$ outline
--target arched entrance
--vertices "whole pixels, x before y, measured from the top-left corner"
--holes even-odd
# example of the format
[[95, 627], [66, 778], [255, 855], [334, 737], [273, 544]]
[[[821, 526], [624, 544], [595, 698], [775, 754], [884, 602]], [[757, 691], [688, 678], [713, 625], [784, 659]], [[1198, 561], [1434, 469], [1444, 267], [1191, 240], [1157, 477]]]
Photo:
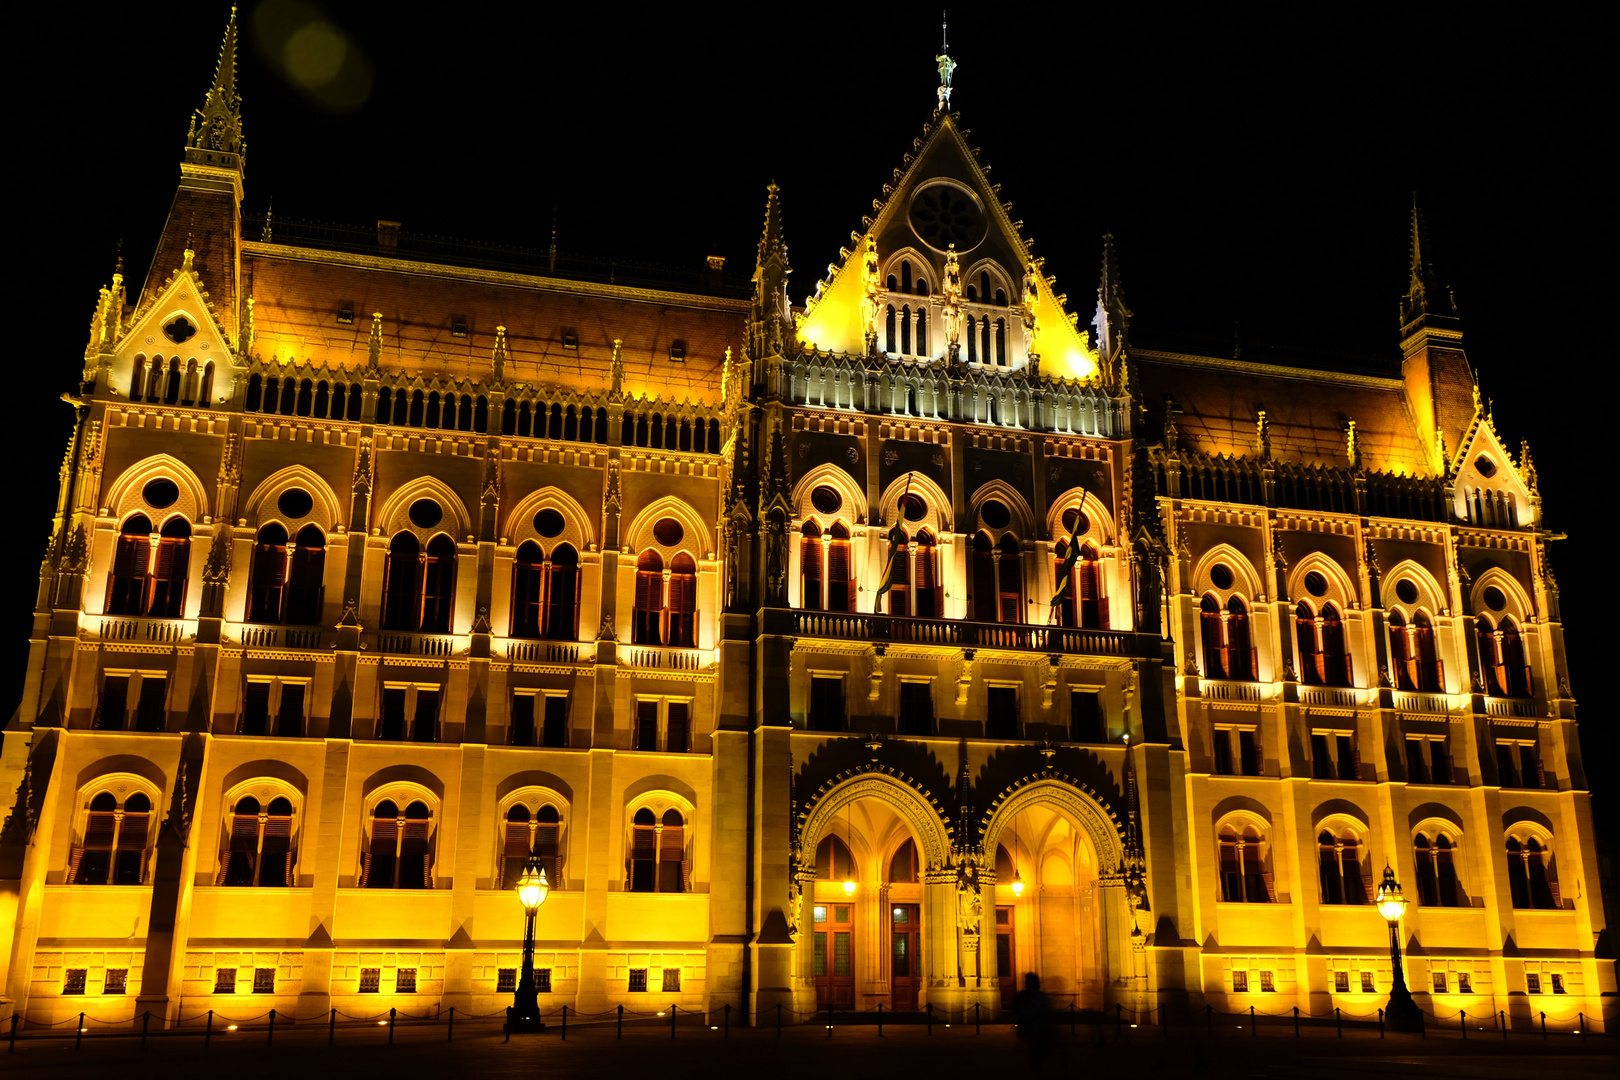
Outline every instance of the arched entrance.
[[914, 789], [892, 777], [880, 774], [855, 777], [831, 789], [813, 806], [801, 828], [802, 858], [799, 880], [803, 892], [798, 939], [798, 995], [801, 1011], [834, 1009], [868, 1011], [882, 1004], [886, 1011], [914, 1011], [927, 1005], [929, 977], [949, 971], [954, 983], [954, 888], [945, 869], [950, 849], [946, 829], [935, 809]]
[[[1118, 948], [1111, 936], [1129, 935], [1129, 912], [1120, 875], [1120, 840], [1112, 820], [1092, 798], [1059, 780], [1043, 780], [1023, 786], [997, 806], [984, 831], [985, 862], [994, 869], [994, 919], [986, 919], [985, 967], [992, 967], [1003, 1004], [1008, 1006], [1027, 973], [1036, 973], [1056, 1008], [1103, 1009], [1110, 972], [1119, 973]], [[994, 943], [987, 938], [993, 925]]]

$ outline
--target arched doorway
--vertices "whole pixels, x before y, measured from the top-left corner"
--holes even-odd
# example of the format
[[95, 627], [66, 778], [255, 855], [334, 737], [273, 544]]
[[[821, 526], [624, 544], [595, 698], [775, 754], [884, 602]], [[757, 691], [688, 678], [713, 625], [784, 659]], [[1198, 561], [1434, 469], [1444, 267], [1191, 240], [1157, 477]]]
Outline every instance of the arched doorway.
[[939, 814], [914, 790], [892, 777], [867, 775], [850, 780], [828, 792], [810, 811], [803, 828], [800, 885], [803, 891], [798, 940], [798, 962], [801, 1009], [871, 1011], [881, 1003], [887, 1011], [914, 1011], [927, 1006], [929, 979], [936, 975], [956, 981], [953, 885], [943, 867], [950, 848]]
[[1110, 933], [1129, 932], [1128, 910], [1119, 876], [1119, 839], [1112, 821], [1090, 797], [1058, 781], [1028, 784], [998, 807], [985, 831], [986, 862], [994, 861], [994, 895], [994, 941], [985, 940], [986, 968], [992, 967], [1003, 1005], [1008, 1007], [1027, 973], [1036, 973], [1056, 1009], [1102, 1010], [1109, 976]]

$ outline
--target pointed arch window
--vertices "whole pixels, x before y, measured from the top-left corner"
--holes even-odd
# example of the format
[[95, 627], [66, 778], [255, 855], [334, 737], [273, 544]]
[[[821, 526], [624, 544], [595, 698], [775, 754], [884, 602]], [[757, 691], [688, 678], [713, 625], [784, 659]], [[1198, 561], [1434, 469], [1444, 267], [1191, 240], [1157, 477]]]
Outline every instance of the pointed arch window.
[[1487, 692], [1495, 696], [1521, 698], [1530, 696], [1532, 683], [1530, 668], [1526, 661], [1522, 637], [1512, 619], [1505, 616], [1497, 626], [1486, 616], [1481, 614], [1476, 621], [1480, 660]]
[[1200, 603], [1201, 636], [1205, 657], [1205, 678], [1251, 681], [1256, 677], [1256, 654], [1250, 642], [1247, 608], [1239, 597], [1233, 596], [1223, 608], [1212, 595], [1206, 595]]
[[280, 524], [270, 523], [261, 528], [256, 538], [252, 564], [250, 571], [248, 621], [262, 623], [279, 623], [282, 619], [288, 564], [287, 532]]
[[915, 842], [908, 837], [897, 849], [890, 861], [889, 870], [889, 882], [894, 883], [914, 883], [920, 880], [918, 859]]
[[903, 305], [899, 313], [900, 333], [901, 337], [900, 344], [900, 352], [908, 355], [912, 353], [912, 313], [909, 305]]
[[1435, 692], [1440, 689], [1443, 679], [1443, 668], [1437, 656], [1433, 627], [1428, 615], [1422, 611], [1415, 612], [1409, 624], [1397, 610], [1390, 613], [1389, 622], [1392, 650], [1395, 662], [1398, 688], [1404, 691], [1423, 692]]
[[920, 531], [911, 546], [913, 594], [913, 612], [917, 617], [934, 618], [942, 614], [938, 567], [937, 543], [929, 530], [925, 529]]
[[664, 563], [658, 552], [648, 549], [638, 558], [636, 571], [633, 631], [633, 642], [637, 644], [658, 645], [663, 644], [662, 630], [664, 601]]
[[890, 532], [890, 538], [894, 545], [889, 591], [887, 596], [890, 614], [901, 615], [910, 614], [911, 563], [909, 538], [903, 529], [897, 526]]
[[[138, 401], [141, 397], [145, 382], [145, 375], [147, 367], [145, 356], [137, 356], [134, 360], [128, 395], [131, 401]], [[250, 394], [256, 398], [258, 387], [250, 385]], [[254, 375], [253, 379], [256, 383], [260, 376]], [[256, 403], [248, 407], [251, 409], [256, 407]]]
[[1322, 904], [1364, 905], [1370, 901], [1370, 880], [1360, 858], [1361, 846], [1357, 837], [1347, 829], [1337, 831], [1325, 830], [1319, 834], [1319, 870]]
[[291, 845], [293, 809], [290, 799], [278, 795], [262, 808], [259, 799], [245, 795], [237, 801], [229, 816], [229, 836], [220, 854], [220, 868], [215, 884], [248, 887], [285, 887], [293, 885], [293, 855]]
[[414, 534], [402, 531], [392, 539], [385, 566], [382, 623], [385, 630], [409, 631], [417, 629], [420, 607], [421, 564], [420, 545]]
[[510, 633], [512, 637], [533, 639], [541, 637], [543, 618], [543, 602], [546, 571], [544, 555], [540, 547], [533, 541], [525, 541], [517, 550], [513, 571], [511, 629]]
[[[1108, 621], [1107, 600], [1101, 594], [1100, 564], [1096, 548], [1090, 542], [1082, 542], [1079, 555], [1069, 572], [1071, 576], [1068, 589], [1059, 605], [1059, 617], [1063, 626], [1095, 629], [1107, 627]], [[1055, 575], [1061, 575], [1068, 551], [1067, 541], [1060, 541], [1054, 550]], [[1063, 583], [1059, 579], [1054, 586], [1061, 589]]]
[[189, 570], [191, 531], [190, 525], [182, 517], [176, 516], [165, 522], [161, 529], [153, 565], [149, 612], [154, 617], [177, 618], [182, 614]]
[[82, 885], [138, 885], [143, 884], [147, 842], [150, 832], [152, 803], [147, 795], [138, 791], [126, 797], [121, 804], [114, 794], [104, 791], [92, 798], [86, 815], [82, 842], [70, 851], [68, 883]]
[[967, 362], [972, 363], [978, 362], [978, 349], [975, 316], [969, 315], [966, 320], [965, 334], [967, 350]]
[[835, 835], [828, 835], [818, 844], [815, 858], [816, 876], [818, 880], [842, 881], [854, 879], [857, 872], [853, 855], [849, 848], [842, 839]]
[[1420, 832], [1414, 839], [1414, 850], [1418, 882], [1420, 904], [1424, 906], [1453, 907], [1461, 906], [1461, 891], [1455, 865], [1455, 842], [1443, 833], [1438, 833], [1433, 838]]
[[805, 610], [821, 610], [823, 606], [823, 547], [820, 528], [814, 520], [805, 522], [801, 529], [800, 556], [800, 607]]
[[432, 887], [430, 842], [432, 827], [432, 814], [428, 806], [420, 800], [412, 801], [401, 813], [395, 800], [384, 799], [373, 809], [369, 841], [363, 859], [359, 887], [381, 889], [420, 889]]
[[829, 530], [827, 548], [827, 610], [845, 612], [853, 610], [855, 590], [852, 571], [850, 539], [847, 527], [840, 521], [833, 524]]
[[912, 289], [912, 268], [909, 262], [902, 261], [901, 267], [900, 284], [900, 291], [904, 293], [911, 293]]
[[[924, 356], [928, 355], [929, 312], [925, 306], [919, 306], [916, 315], [915, 346], [915, 355]], [[919, 282], [919, 292], [926, 293], [926, 283]]]
[[1219, 831], [1219, 855], [1221, 900], [1230, 903], [1274, 903], [1272, 875], [1264, 870], [1264, 839], [1258, 829], [1252, 826], [1237, 827], [1229, 824]]
[[578, 627], [580, 590], [579, 586], [580, 572], [578, 552], [572, 545], [565, 543], [557, 546], [551, 553], [547, 584], [546, 624], [543, 635], [548, 639], [572, 641], [578, 639]]
[[1006, 346], [1006, 323], [1004, 319], [998, 317], [995, 321], [995, 363], [999, 366], [1007, 365]]
[[666, 810], [661, 817], [648, 807], [642, 807], [634, 814], [630, 837], [627, 876], [628, 891], [678, 893], [690, 891], [690, 862], [686, 850], [685, 821], [680, 811], [672, 807]]
[[1556, 878], [1552, 871], [1552, 854], [1550, 848], [1535, 836], [1509, 836], [1506, 841], [1509, 882], [1513, 908], [1554, 909], [1562, 906]]
[[104, 610], [111, 615], [140, 615], [145, 613], [149, 578], [152, 526], [147, 516], [137, 514], [128, 519], [122, 527], [116, 544]]
[[676, 647], [691, 648], [696, 646], [697, 577], [695, 561], [689, 553], [682, 552], [677, 554], [671, 562], [666, 598], [667, 606], [666, 612], [667, 630], [665, 637], [666, 644]]
[[292, 625], [312, 626], [320, 623], [324, 595], [325, 535], [316, 525], [307, 525], [298, 532], [290, 552], [285, 595], [285, 622]]
[[1351, 686], [1351, 661], [1346, 650], [1343, 624], [1337, 607], [1331, 603], [1323, 604], [1320, 615], [1316, 614], [1308, 603], [1302, 602], [1296, 606], [1295, 617], [1301, 679], [1308, 685]]

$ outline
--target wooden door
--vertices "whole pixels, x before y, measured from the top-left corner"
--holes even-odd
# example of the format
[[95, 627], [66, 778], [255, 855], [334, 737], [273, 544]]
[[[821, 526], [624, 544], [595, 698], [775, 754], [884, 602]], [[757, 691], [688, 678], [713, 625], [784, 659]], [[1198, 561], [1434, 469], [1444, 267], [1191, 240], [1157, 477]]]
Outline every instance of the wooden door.
[[814, 970], [818, 1010], [854, 1008], [853, 976], [852, 905], [848, 903], [818, 904], [814, 908]]
[[891, 1007], [897, 1011], [915, 1011], [918, 1007], [918, 992], [922, 982], [920, 939], [919, 905], [894, 905], [891, 909], [890, 961], [891, 965]]
[[1002, 1009], [1012, 1008], [1018, 985], [1014, 947], [1013, 906], [997, 906], [996, 911], [996, 943], [997, 979]]

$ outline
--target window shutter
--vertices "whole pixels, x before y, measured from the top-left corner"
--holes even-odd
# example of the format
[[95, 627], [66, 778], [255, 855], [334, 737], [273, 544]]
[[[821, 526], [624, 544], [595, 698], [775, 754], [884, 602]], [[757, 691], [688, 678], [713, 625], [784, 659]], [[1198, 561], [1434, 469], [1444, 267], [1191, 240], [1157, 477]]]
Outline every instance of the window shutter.
[[1373, 903], [1376, 898], [1376, 891], [1369, 865], [1358, 860], [1357, 866], [1364, 886], [1368, 903]]
[[1351, 742], [1351, 746], [1355, 768], [1355, 775], [1358, 779], [1365, 780], [1374, 779], [1376, 778], [1368, 775], [1368, 771], [1364, 768], [1359, 751], [1359, 740], [1352, 737]]
[[1099, 597], [1097, 602], [1099, 614], [1099, 628], [1103, 629], [1107, 629], [1111, 627], [1111, 623], [1109, 601], [1109, 597]]
[[116, 819], [115, 814], [111, 812], [91, 812], [87, 817], [83, 847], [90, 849], [112, 849]]
[[[230, 864], [231, 847], [228, 842], [221, 847], [219, 854], [219, 864], [214, 883], [215, 886], [223, 886], [227, 884]], [[362, 884], [364, 884], [364, 875], [362, 874]]]
[[632, 841], [632, 860], [651, 860], [655, 858], [657, 853], [656, 844], [656, 833], [654, 827], [648, 826], [637, 826], [633, 828]]
[[1262, 877], [1268, 898], [1269, 902], [1276, 903], [1277, 899], [1274, 876], [1273, 872], [1262, 872]]
[[662, 831], [661, 848], [661, 860], [666, 861], [682, 861], [684, 853], [684, 828], [677, 826], [665, 826]]
[[510, 822], [506, 822], [506, 830], [503, 854], [505, 858], [513, 858], [526, 859], [530, 851], [530, 835], [528, 822]]
[[431, 869], [428, 853], [428, 832], [429, 822], [421, 820], [406, 820], [400, 847], [401, 855], [401, 883], [403, 888], [406, 875], [416, 875], [420, 867], [421, 887], [432, 888]]
[[834, 610], [850, 610], [854, 593], [850, 570], [849, 547], [848, 540], [835, 539], [830, 542], [829, 555], [829, 578], [831, 595], [828, 606]]
[[535, 852], [547, 870], [548, 882], [553, 888], [559, 887], [559, 833], [560, 827], [556, 824], [544, 823], [537, 825], [535, 832]]
[[1563, 908], [1560, 889], [1557, 880], [1549, 876], [1547, 883], [1548, 888], [1551, 894], [1554, 908], [1559, 909]]
[[635, 600], [635, 610], [639, 612], [655, 611], [661, 608], [661, 594], [662, 576], [661, 572], [649, 571], [638, 571], [636, 579]]
[[1545, 767], [1539, 753], [1535, 753], [1535, 771], [1537, 779], [1537, 786], [1544, 789], [1548, 786], [1546, 776]]
[[66, 881], [70, 884], [75, 884], [84, 853], [84, 847], [80, 845], [75, 845], [71, 847], [69, 865]]
[[[372, 863], [372, 853], [368, 850], [362, 854], [362, 865], [361, 872], [359, 877], [358, 886], [363, 888], [368, 886], [369, 882], [370, 871]], [[222, 865], [221, 876], [223, 877], [224, 858], [222, 853]], [[215, 884], [221, 884], [221, 881]]]
[[288, 815], [272, 815], [266, 819], [262, 848], [262, 867], [258, 881], [261, 886], [292, 885], [292, 865], [290, 843], [292, 818]]

